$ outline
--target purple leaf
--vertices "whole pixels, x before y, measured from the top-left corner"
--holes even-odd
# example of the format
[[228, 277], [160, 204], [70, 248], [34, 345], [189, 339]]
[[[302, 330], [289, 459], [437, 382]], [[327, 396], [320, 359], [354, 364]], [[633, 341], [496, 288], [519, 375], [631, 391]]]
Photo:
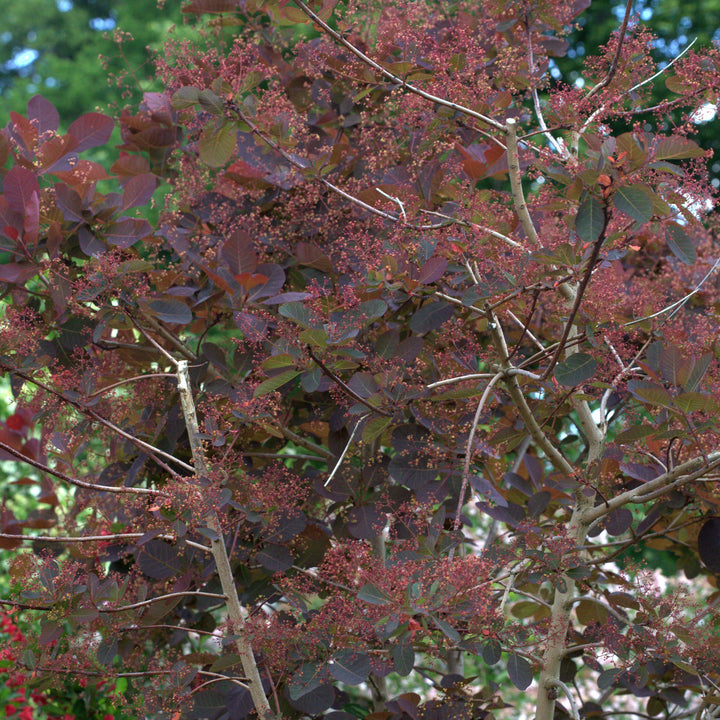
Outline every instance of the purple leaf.
[[59, 123], [59, 115], [57, 110], [51, 102], [39, 95], [36, 95], [28, 101], [27, 107], [28, 119], [35, 122], [39, 135], [49, 131], [54, 132], [58, 129]]
[[80, 151], [105, 144], [109, 139], [114, 127], [114, 121], [109, 116], [99, 113], [91, 112], [83, 115], [72, 123], [68, 130], [68, 134], [73, 135], [79, 143], [75, 150]]
[[24, 215], [28, 206], [32, 201], [32, 196], [34, 192], [38, 197], [40, 193], [39, 184], [37, 178], [33, 172], [26, 168], [16, 165], [9, 170], [2, 182], [3, 192], [8, 204], [9, 208], [19, 213]]
[[151, 199], [156, 187], [156, 180], [154, 175], [150, 173], [145, 173], [130, 178], [126, 184], [123, 192], [122, 199], [121, 211], [125, 211], [131, 208], [139, 206], [146, 205]]

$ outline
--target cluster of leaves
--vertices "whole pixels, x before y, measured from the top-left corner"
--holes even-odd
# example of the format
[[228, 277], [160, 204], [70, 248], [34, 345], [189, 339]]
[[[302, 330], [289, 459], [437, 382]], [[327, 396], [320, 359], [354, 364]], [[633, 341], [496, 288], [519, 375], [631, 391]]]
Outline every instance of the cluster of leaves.
[[[136, 670], [148, 713], [202, 717], [284, 716], [490, 718], [511, 707], [488, 668], [501, 667], [521, 692], [538, 679], [538, 720], [557, 712], [612, 713], [614, 697], [642, 697], [649, 715], [669, 714], [677, 704], [712, 705], [720, 658], [710, 609], [718, 600], [715, 578], [708, 574], [705, 604], [663, 594], [622, 556], [628, 549], [670, 550], [690, 578], [718, 569], [718, 387], [716, 222], [705, 214], [713, 195], [690, 121], [671, 128], [666, 108], [693, 110], [720, 95], [720, 52], [691, 51], [672, 66], [669, 104], [645, 110], [653, 40], [641, 28], [623, 27], [585, 68], [591, 90], [545, 86], [550, 60], [568, 51], [563, 35], [587, 2], [398, 4], [194, 0], [184, 12], [215, 15], [208, 31], [237, 28], [235, 41], [201, 52], [185, 44], [169, 44], [157, 67], [167, 92], [146, 94], [138, 112], [122, 112], [120, 158], [108, 169], [79, 155], [108, 141], [114, 121], [88, 112], [60, 133], [57, 110], [39, 95], [1, 131], [0, 276], [6, 302], [0, 357], [20, 407], [0, 429], [0, 451], [34, 469], [18, 488], [34, 488], [46, 510], [22, 518], [9, 503], [1, 515], [0, 544], [13, 551], [11, 603], [42, 614], [41, 629], [22, 659], [41, 678], [62, 667], [105, 678], [122, 666]], [[160, 180], [173, 186], [157, 225], [135, 214], [150, 203]], [[395, 677], [432, 685], [432, 697], [390, 690]], [[70, 505], [57, 502], [57, 484], [75, 488]], [[247, 612], [233, 614], [235, 591]], [[121, 191], [100, 192], [108, 179]], [[193, 386], [183, 391], [185, 364]]]

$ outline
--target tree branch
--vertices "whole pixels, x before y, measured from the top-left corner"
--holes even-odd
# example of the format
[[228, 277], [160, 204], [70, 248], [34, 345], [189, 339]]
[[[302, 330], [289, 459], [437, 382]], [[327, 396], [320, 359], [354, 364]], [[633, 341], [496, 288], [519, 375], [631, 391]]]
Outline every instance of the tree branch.
[[[235, 643], [240, 656], [243, 670], [248, 679], [249, 688], [255, 709], [261, 720], [269, 720], [274, 717], [264, 690], [253, 651], [245, 629], [245, 619], [238, 595], [224, 540], [223, 529], [215, 512], [210, 512], [206, 518], [207, 525], [215, 534], [211, 548], [221, 585], [226, 598], [228, 613], [236, 638]], [[177, 365], [177, 377], [179, 393], [197, 475], [209, 476], [209, 469], [205, 452], [201, 443], [198, 422], [190, 382], [187, 360], [180, 360]]]

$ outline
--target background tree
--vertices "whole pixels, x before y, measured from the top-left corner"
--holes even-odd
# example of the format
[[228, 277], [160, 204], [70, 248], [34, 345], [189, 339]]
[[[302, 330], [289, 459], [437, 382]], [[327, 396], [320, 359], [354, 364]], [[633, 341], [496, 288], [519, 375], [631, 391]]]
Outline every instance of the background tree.
[[134, 0], [30, 0], [20, 3], [3, 0], [0, 4], [3, 19], [3, 30], [0, 34], [0, 117], [8, 118], [10, 111], [22, 112], [30, 98], [40, 93], [55, 105], [60, 114], [63, 128], [78, 117], [78, 108], [107, 110], [111, 106], [117, 108], [129, 100], [137, 102], [142, 91], [154, 90], [153, 51], [159, 51], [171, 25], [183, 23], [179, 3], [168, 3], [166, 7], [158, 8], [157, 3]]
[[[166, 91], [146, 94], [138, 112], [121, 114], [121, 158], [107, 169], [78, 155], [107, 142], [114, 125], [107, 115], [85, 113], [60, 134], [55, 106], [38, 96], [3, 131], [2, 237], [7, 304], [0, 340], [0, 361], [19, 404], [2, 429], [1, 450], [31, 468], [17, 492], [34, 486], [43, 509], [26, 518], [5, 507], [0, 540], [15, 552], [8, 605], [42, 617], [39, 636], [28, 639], [23, 661], [40, 683], [60, 676], [121, 677], [150, 715], [372, 718], [517, 717], [518, 690], [533, 698], [535, 717], [614, 716], [620, 709], [667, 717], [715, 714], [718, 659], [715, 614], [718, 534], [717, 445], [716, 220], [704, 149], [693, 140], [693, 114], [720, 93], [720, 52], [693, 48], [666, 70], [672, 95], [648, 110], [657, 68], [649, 35], [630, 21], [630, 2], [616, 33], [584, 66], [585, 87], [551, 86], [550, 61], [568, 51], [564, 35], [588, 3], [436, 3], [319, 5], [194, 0], [184, 12], [211, 15], [203, 48], [169, 43], [157, 69]], [[666, 591], [622, 554], [647, 548], [673, 551], [695, 584], [696, 598]], [[162, 178], [174, 187], [159, 223], [138, 217]], [[123, 192], [102, 194], [97, 184], [111, 174]], [[59, 487], [74, 488], [70, 504], [58, 501]]]

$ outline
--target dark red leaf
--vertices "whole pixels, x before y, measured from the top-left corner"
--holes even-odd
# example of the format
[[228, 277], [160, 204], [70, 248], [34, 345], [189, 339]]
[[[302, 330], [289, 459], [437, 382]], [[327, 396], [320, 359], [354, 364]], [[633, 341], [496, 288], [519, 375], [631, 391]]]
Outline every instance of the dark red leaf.
[[125, 211], [134, 207], [145, 205], [150, 201], [155, 190], [157, 182], [154, 175], [150, 173], [137, 175], [130, 178], [125, 185], [122, 197], [121, 211]]
[[3, 193], [10, 209], [24, 215], [31, 201], [33, 194], [39, 198], [40, 190], [38, 180], [35, 174], [29, 169], [16, 165], [9, 170], [2, 182]]
[[243, 273], [254, 273], [257, 268], [257, 257], [253, 247], [253, 242], [249, 235], [242, 230], [238, 229], [231, 234], [225, 241], [220, 250], [220, 255], [222, 259], [234, 277]]
[[28, 119], [34, 121], [40, 134], [48, 132], [54, 132], [58, 129], [59, 123], [59, 113], [52, 103], [40, 95], [36, 95], [29, 100], [27, 105]]
[[109, 116], [99, 113], [91, 112], [83, 115], [72, 123], [68, 130], [68, 134], [74, 136], [78, 141], [78, 145], [75, 149], [80, 151], [105, 144], [109, 139], [114, 127], [114, 122]]
[[109, 243], [122, 249], [131, 246], [140, 240], [152, 234], [152, 228], [147, 220], [135, 218], [121, 218], [108, 228], [105, 238]]

